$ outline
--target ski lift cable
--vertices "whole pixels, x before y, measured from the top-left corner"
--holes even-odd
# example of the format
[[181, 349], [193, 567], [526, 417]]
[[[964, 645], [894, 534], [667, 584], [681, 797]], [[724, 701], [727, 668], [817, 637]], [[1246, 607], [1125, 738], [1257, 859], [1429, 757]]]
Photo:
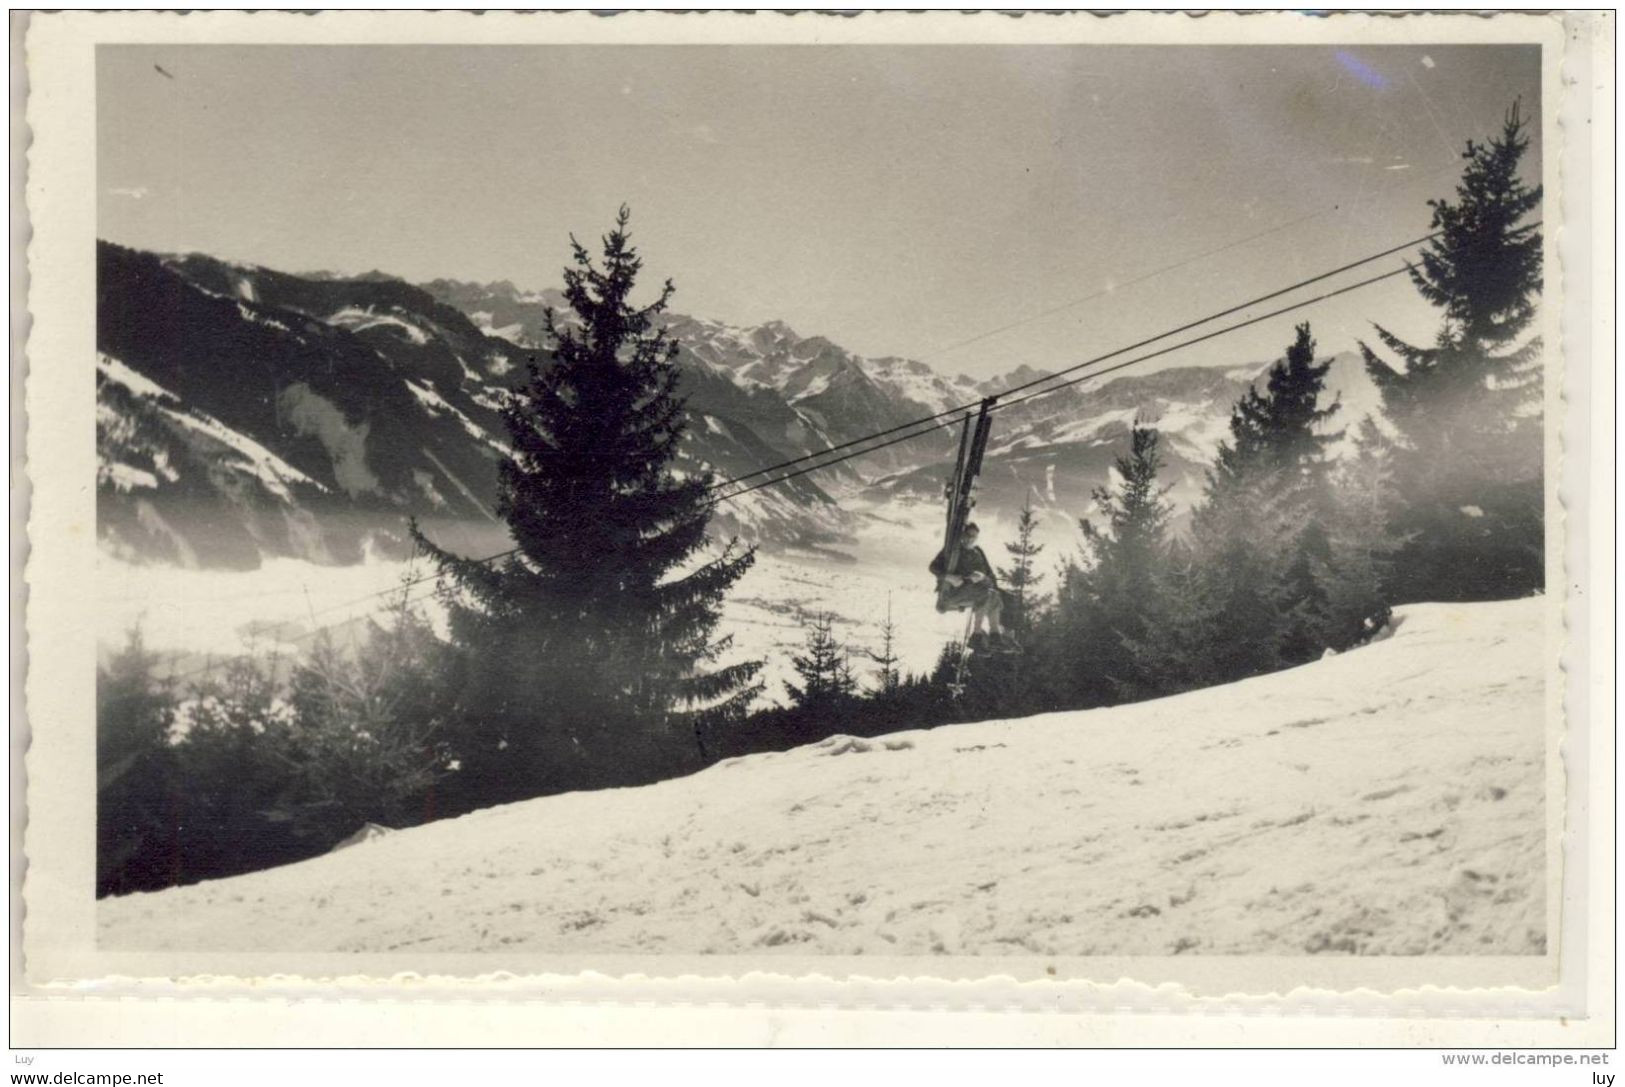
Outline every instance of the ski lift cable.
[[1010, 401], [1001, 401], [991, 406], [990, 411], [1002, 410], [1094, 378], [1192, 346], [1302, 308], [1405, 274], [1410, 270], [1408, 266], [1395, 269], [1321, 294], [1313, 298], [1295, 302], [1272, 311], [1153, 352], [1090, 373], [1077, 375], [1058, 385], [1036, 391]]
[[1142, 283], [1172, 271], [1179, 270], [1206, 258], [1234, 249], [1271, 235], [1283, 232], [1303, 223], [1340, 210], [1341, 204], [1316, 211], [1145, 272], [1120, 284], [1111, 284], [1092, 293], [1023, 317], [998, 327], [914, 357], [920, 360], [933, 359], [952, 353], [1000, 334]]
[[[1299, 301], [1258, 316], [1102, 369], [1077, 375], [1059, 384], [1029, 392], [1013, 400], [998, 399], [987, 406], [990, 412], [1015, 406], [1060, 390], [1199, 343], [1205, 342], [1295, 310], [1390, 279], [1410, 271], [1407, 265], [1308, 299]], [[754, 484], [716, 499], [717, 504], [733, 500], [749, 493], [840, 464], [957, 424], [969, 416], [969, 411], [988, 403], [984, 400], [972, 405], [951, 410], [952, 418], [941, 419], [941, 414], [907, 425], [932, 424], [923, 428], [854, 450], [832, 460], [823, 461]], [[392, 587], [312, 612], [309, 618], [409, 590], [413, 586], [436, 580], [440, 575], [437, 572], [403, 580]], [[339, 621], [308, 629], [292, 637], [278, 640], [287, 644], [296, 644], [315, 637], [347, 620]], [[169, 682], [176, 682], [214, 671], [213, 661], [200, 668], [168, 676]], [[476, 564], [486, 564], [517, 554], [521, 549], [516, 546], [479, 559], [468, 560]], [[854, 440], [850, 445], [886, 436], [905, 426]], [[761, 473], [751, 473], [713, 486], [712, 491]], [[1075, 371], [1086, 363], [1047, 376], [1047, 380]], [[1095, 362], [1114, 357], [1133, 347], [1115, 351], [1091, 361]], [[382, 612], [373, 611], [350, 619], [369, 619]], [[288, 627], [293, 621], [289, 620], [272, 626], [273, 631]], [[1142, 342], [1139, 346], [1164, 338], [1169, 332]], [[1322, 276], [1305, 282], [1314, 282], [1326, 277]], [[1019, 388], [1026, 388], [1038, 382], [1033, 382]], [[1283, 291], [1267, 297], [1278, 297]]]
[[871, 446], [853, 451], [833, 460], [807, 466], [774, 478], [762, 481], [716, 499], [717, 503], [727, 502], [757, 490], [782, 483], [788, 480], [812, 473], [937, 431], [958, 425], [966, 415], [962, 409], [956, 409], [960, 414], [920, 430], [898, 436]]
[[[1404, 266], [1271, 311], [1182, 342], [1094, 371], [1078, 375], [1063, 383], [1034, 391], [1010, 401], [1001, 399], [989, 406], [989, 411], [999, 411], [1059, 391], [1064, 388], [1132, 366], [1245, 328], [1282, 315], [1407, 273], [1410, 266]], [[728, 501], [747, 493], [834, 465], [956, 424], [965, 416], [961, 415], [907, 435], [903, 435], [865, 449], [856, 450], [835, 460], [808, 466], [776, 478], [760, 482], [721, 498], [719, 502]]]
[[[1093, 300], [1142, 283], [1171, 271], [1176, 271], [1211, 256], [1231, 250], [1271, 235], [1283, 232], [1308, 221], [1336, 214], [1344, 210], [1344, 201], [1332, 205], [1266, 229], [1145, 272], [1120, 284], [1115, 284], [1084, 296], [1018, 319], [1000, 327], [914, 357], [922, 360], [936, 358], [982, 341], [993, 336], [1065, 311]], [[1453, 162], [1435, 169], [1410, 176], [1411, 183], [1459, 171], [1459, 165]]]
[[[1440, 233], [1432, 232], [1422, 236], [1348, 263], [1336, 268], [1205, 316], [1139, 341], [1003, 390], [996, 395], [1001, 398], [1018, 393], [1117, 356], [1282, 296], [1432, 240]], [[878, 432], [793, 458], [713, 485], [713, 491], [738, 482], [822, 457], [865, 442], [976, 409], [980, 400], [959, 405]]]
[[[1133, 359], [1077, 376], [1012, 400], [1003, 399], [1012, 393], [1027, 390], [1125, 353], [1328, 278], [1436, 238], [1437, 231], [1160, 334], [997, 393], [989, 410], [1002, 410], [1103, 375], [1188, 347], [1410, 272], [1410, 264], [1228, 326]], [[713, 491], [774, 471], [819, 458], [819, 462], [752, 485], [714, 500], [719, 504], [767, 488], [957, 424], [985, 402], [985, 398], [812, 453], [714, 484], [708, 489]], [[404, 580], [391, 587], [317, 610], [310, 618], [399, 593], [439, 578], [439, 571]], [[293, 644], [312, 638], [348, 619], [317, 627], [281, 641]], [[521, 548], [515, 546], [468, 562], [484, 565], [518, 554]], [[830, 461], [821, 459], [829, 454], [879, 438], [890, 439], [854, 450]], [[213, 664], [167, 677], [173, 682], [214, 670]], [[1520, 233], [1540, 227], [1540, 220], [1518, 229]], [[924, 427], [895, 437], [891, 436], [914, 427]], [[287, 621], [272, 627], [275, 631], [291, 624]], [[354, 619], [369, 618], [381, 612], [372, 612]]]
[[[1149, 360], [1182, 348], [1194, 345], [1249, 326], [1377, 283], [1411, 271], [1413, 267], [1408, 263], [1404, 266], [1324, 293], [1310, 299], [1301, 300], [1230, 326], [1130, 360], [1071, 378], [1057, 385], [1008, 401], [1002, 399], [1012, 392], [1058, 377], [1082, 366], [1064, 369], [1046, 377], [998, 394], [998, 402], [990, 410], [1000, 410], [1084, 381], [1120, 370], [1130, 365]], [[1517, 229], [1521, 233], [1540, 227], [1541, 220]], [[1319, 276], [1296, 285], [1301, 287], [1328, 277]], [[1271, 299], [1289, 292], [1281, 291], [1254, 301]], [[1382, 254], [1387, 256], [1409, 246], [1402, 246]], [[1227, 313], [1233, 313], [1248, 306], [1231, 308]], [[1186, 325], [1181, 331], [1189, 329], [1195, 325]], [[1143, 341], [1140, 346], [1154, 341]], [[1414, 245], [1428, 239], [1419, 239]]]
[[[1051, 392], [1056, 392], [1071, 385], [1122, 369], [1154, 357], [1161, 356], [1194, 343], [1201, 343], [1238, 328], [1244, 328], [1252, 323], [1257, 323], [1272, 317], [1276, 317], [1304, 305], [1308, 305], [1322, 301], [1345, 291], [1334, 291], [1294, 305], [1288, 305], [1263, 316], [1223, 328], [1185, 343], [1175, 344], [1154, 353], [1132, 359], [1101, 370], [1093, 370], [1047, 388], [1038, 388], [1037, 392], [1030, 392], [1023, 396], [1017, 396], [1016, 400], [1002, 400], [1006, 396], [1052, 382], [1067, 374], [1075, 374], [1086, 367], [1098, 366], [1103, 361], [1152, 343], [1191, 329], [1242, 310], [1263, 301], [1267, 301], [1299, 289], [1348, 270], [1396, 253], [1432, 238], [1432, 233], [1401, 245], [1387, 249], [1338, 268], [1307, 279], [1256, 298], [1211, 314], [1180, 326], [1121, 348], [1096, 356], [1062, 370], [1056, 370], [1055, 374], [1047, 374], [1042, 378], [1023, 383], [999, 393], [999, 399], [993, 409], [1007, 408], [1033, 399]], [[851, 440], [802, 457], [792, 458], [769, 468], [745, 473], [730, 479], [725, 479], [708, 487], [708, 491], [714, 492], [750, 479], [797, 465], [807, 465], [798, 470], [780, 474], [743, 488], [718, 497], [717, 502], [729, 502], [752, 492], [772, 486], [822, 470], [871, 453], [875, 453], [885, 448], [900, 444], [949, 427], [956, 426], [970, 411], [974, 411], [984, 402], [979, 400], [969, 405], [959, 405], [929, 416], [911, 421]], [[415, 578], [408, 578], [391, 587], [336, 604], [328, 604], [327, 608], [321, 608], [311, 614], [312, 619], [320, 614], [330, 614], [375, 600], [400, 593], [413, 587], [436, 579], [440, 575], [436, 573], [432, 574], [425, 574]], [[506, 548], [488, 555], [470, 560], [475, 564], [488, 564], [519, 553], [520, 548]], [[349, 619], [342, 619], [340, 621], [311, 629], [288, 639], [280, 639], [284, 642], [295, 643], [315, 637], [321, 632]], [[270, 628], [272, 633], [293, 625], [293, 621], [285, 621]], [[1406, 267], [1398, 269], [1377, 278], [1385, 279], [1406, 271]], [[185, 673], [171, 679], [183, 679], [192, 674], [201, 673], [207, 669], [198, 669], [192, 673]], [[840, 450], [852, 450], [841, 457], [829, 458], [830, 453], [840, 452]], [[1348, 289], [1356, 289], [1371, 283], [1376, 279], [1369, 279]], [[809, 459], [818, 461], [808, 465]], [[875, 439], [886, 439], [879, 442]], [[899, 433], [906, 430], [905, 434]]]
[[[1289, 293], [1293, 291], [1432, 240], [1441, 233], [1436, 231], [1270, 293], [1192, 321], [1143, 340], [1001, 391], [995, 396], [1002, 398], [1139, 348]], [[963, 413], [977, 410], [979, 401], [948, 408], [889, 428], [789, 459], [712, 485], [714, 491], [742, 481], [822, 457], [876, 439], [953, 416], [946, 425], [953, 425]], [[1541, 227], [1542, 221], [1538, 220], [1513, 231], [1519, 234]], [[929, 433], [942, 427], [931, 427], [919, 433]]]
[[[1001, 399], [1191, 329], [1423, 243], [1437, 236], [1434, 232], [1349, 263], [1332, 270], [1194, 320], [1155, 335], [1002, 391], [997, 396]], [[964, 414], [979, 407], [979, 400], [950, 408], [712, 484], [708, 490], [715, 491], [795, 465], [822, 459], [831, 454], [932, 423], [938, 423], [896, 440], [868, 447], [860, 452], [875, 451], [908, 439], [956, 424]], [[426, 577], [318, 610], [317, 614], [325, 614], [384, 596], [433, 578]], [[471, 561], [484, 564], [517, 554], [520, 548], [514, 547]], [[851, 458], [837, 458], [819, 466], [832, 466]], [[796, 472], [779, 478], [788, 479], [808, 473]], [[752, 487], [735, 493], [742, 494], [758, 488]], [[718, 501], [726, 501], [736, 495], [728, 495]], [[1055, 387], [1063, 387], [1076, 382], [1067, 382]]]
[[[995, 394], [991, 410], [997, 411], [1172, 352], [1411, 271], [1411, 264], [1305, 300], [1299, 301], [1236, 324], [1127, 361], [1079, 375], [1012, 400], [1004, 399], [1013, 393], [1022, 392], [1179, 333], [1279, 297], [1360, 266], [1437, 238], [1439, 231], [1421, 237], [1186, 324]], [[747, 487], [716, 500], [721, 503], [758, 489], [819, 470], [954, 425], [981, 406], [982, 400], [957, 407], [785, 462], [713, 485], [713, 490], [772, 471], [822, 457], [838, 450], [921, 425], [923, 429]], [[1517, 229], [1521, 233], [1538, 228], [1543, 223], [1538, 220]]]

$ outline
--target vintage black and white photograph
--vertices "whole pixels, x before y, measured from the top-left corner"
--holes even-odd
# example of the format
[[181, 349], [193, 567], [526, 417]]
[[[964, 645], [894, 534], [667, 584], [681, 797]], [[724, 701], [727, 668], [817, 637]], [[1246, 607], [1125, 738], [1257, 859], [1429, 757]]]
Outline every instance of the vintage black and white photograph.
[[105, 42], [94, 47], [94, 303], [94, 357], [41, 358], [94, 398], [94, 560], [76, 578], [94, 646], [94, 791], [93, 950], [149, 963], [220, 954], [522, 970], [544, 961], [772, 963], [911, 961], [910, 973], [976, 976], [978, 960], [1082, 977], [1098, 959], [1402, 960], [1555, 979], [1562, 812], [1561, 339], [1554, 334], [1552, 57], [1539, 34], [1508, 41], [1386, 36], [1338, 43], [580, 44]]

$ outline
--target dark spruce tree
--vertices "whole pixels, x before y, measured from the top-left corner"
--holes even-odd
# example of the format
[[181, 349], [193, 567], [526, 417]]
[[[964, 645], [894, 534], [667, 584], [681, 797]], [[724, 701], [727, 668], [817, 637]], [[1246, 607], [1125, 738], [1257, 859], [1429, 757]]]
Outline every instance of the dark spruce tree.
[[1192, 518], [1195, 539], [1194, 568], [1181, 575], [1204, 583], [1196, 596], [1204, 607], [1218, 607], [1217, 626], [1235, 633], [1211, 646], [1212, 657], [1196, 671], [1218, 683], [1270, 671], [1285, 664], [1301, 663], [1319, 652], [1326, 605], [1324, 573], [1331, 556], [1326, 521], [1331, 496], [1326, 485], [1327, 448], [1338, 436], [1323, 429], [1339, 405], [1322, 405], [1323, 384], [1331, 363], [1315, 361], [1315, 344], [1309, 324], [1300, 324], [1284, 357], [1271, 367], [1263, 391], [1250, 387], [1232, 408], [1229, 433], [1209, 474], [1204, 502]]
[[1281, 615], [1276, 649], [1283, 664], [1297, 664], [1317, 656], [1323, 649], [1329, 599], [1325, 583], [1332, 558], [1328, 524], [1332, 494], [1327, 485], [1328, 449], [1342, 434], [1325, 428], [1340, 407], [1336, 400], [1323, 406], [1324, 386], [1332, 361], [1317, 362], [1310, 324], [1301, 323], [1283, 359], [1271, 367], [1262, 398], [1251, 388], [1245, 396], [1263, 440], [1256, 471], [1274, 491], [1278, 541], [1285, 549], [1278, 559], [1278, 580], [1274, 596]]
[[1392, 613], [1388, 594], [1394, 559], [1404, 542], [1388, 523], [1393, 503], [1391, 447], [1377, 438], [1376, 424], [1369, 418], [1362, 423], [1355, 442], [1354, 455], [1342, 458], [1328, 476], [1334, 498], [1326, 524], [1332, 558], [1322, 578], [1326, 599], [1322, 640], [1326, 647], [1341, 650], [1363, 642], [1386, 626]]
[[1087, 519], [1080, 522], [1087, 544], [1097, 563], [1092, 569], [1101, 575], [1095, 583], [1103, 598], [1119, 606], [1110, 610], [1127, 615], [1133, 611], [1133, 601], [1149, 588], [1151, 575], [1164, 553], [1170, 508], [1164, 499], [1168, 488], [1158, 484], [1158, 474], [1162, 465], [1157, 429], [1136, 422], [1131, 432], [1130, 452], [1117, 458], [1115, 465], [1119, 480], [1116, 489], [1097, 488], [1093, 497], [1107, 524], [1103, 532]]
[[176, 881], [178, 857], [173, 840], [176, 834], [177, 767], [171, 737], [180, 702], [172, 684], [158, 677], [158, 657], [146, 649], [139, 627], [131, 630], [127, 644], [104, 666], [97, 666], [97, 896], [157, 889]]
[[1106, 523], [1102, 529], [1086, 518], [1079, 521], [1084, 538], [1084, 563], [1070, 562], [1063, 570], [1055, 607], [1035, 634], [1035, 665], [1045, 688], [1040, 697], [1059, 708], [1109, 704], [1139, 693], [1138, 662], [1130, 646], [1144, 637], [1146, 616], [1157, 584], [1156, 575], [1165, 558], [1170, 508], [1164, 499], [1167, 488], [1157, 483], [1161, 462], [1158, 431], [1135, 420], [1129, 452], [1116, 458], [1116, 487], [1096, 489], [1093, 498]]
[[323, 630], [292, 671], [286, 699], [293, 713], [289, 731], [290, 760], [297, 785], [277, 815], [291, 822], [296, 832], [325, 851], [368, 823], [399, 829], [435, 818], [435, 787], [446, 775], [447, 755], [439, 735], [444, 723], [435, 682], [446, 650], [423, 615], [412, 606], [404, 589], [383, 621], [370, 620], [367, 631], [345, 651]]
[[1224, 682], [1223, 663], [1229, 641], [1247, 635], [1224, 626], [1226, 594], [1220, 581], [1184, 541], [1175, 538], [1155, 576], [1156, 589], [1147, 601], [1141, 635], [1127, 639], [1127, 648], [1135, 660], [1132, 688], [1126, 693], [1136, 700], [1173, 694]]
[[900, 688], [902, 680], [896, 648], [896, 626], [892, 616], [891, 598], [889, 592], [886, 617], [880, 628], [881, 640], [879, 649], [869, 651], [867, 655], [876, 666], [872, 674], [874, 686], [869, 693], [872, 699], [883, 702], [894, 700]]
[[803, 652], [791, 655], [791, 664], [801, 681], [799, 685], [786, 681], [785, 688], [794, 708], [809, 713], [844, 712], [857, 692], [857, 682], [852, 670], [847, 649], [835, 635], [833, 614], [821, 613], [814, 616], [807, 632]]
[[1453, 200], [1431, 200], [1433, 230], [1438, 233], [1409, 272], [1418, 292], [1442, 314], [1441, 326], [1431, 345], [1413, 345], [1378, 325], [1376, 335], [1398, 365], [1362, 342], [1366, 366], [1381, 394], [1385, 413], [1398, 432], [1394, 479], [1396, 490], [1395, 528], [1409, 540], [1394, 565], [1396, 603], [1428, 599], [1484, 599], [1522, 595], [1543, 585], [1543, 528], [1542, 423], [1538, 399], [1541, 340], [1527, 335], [1535, 317], [1542, 285], [1542, 236], [1537, 224], [1526, 220], [1541, 207], [1542, 189], [1522, 178], [1529, 137], [1516, 103], [1506, 116], [1500, 133], [1486, 145], [1469, 140], [1463, 156], [1466, 164]]
[[1294, 341], [1283, 358], [1271, 366], [1263, 393], [1250, 387], [1232, 409], [1229, 441], [1221, 445], [1209, 494], [1235, 487], [1244, 488], [1264, 476], [1272, 486], [1300, 487], [1325, 463], [1327, 447], [1339, 437], [1320, 428], [1338, 409], [1338, 404], [1320, 405], [1331, 361], [1315, 362], [1315, 343], [1308, 322], [1296, 326]]
[[1010, 602], [1003, 621], [1018, 638], [1025, 638], [1031, 631], [1033, 615], [1044, 607], [1046, 599], [1040, 588], [1044, 575], [1036, 569], [1036, 561], [1045, 546], [1035, 541], [1036, 522], [1029, 497], [1022, 510], [1017, 526], [1017, 535], [1014, 542], [1006, 542], [1005, 547], [1011, 558], [1010, 564], [999, 571]]
[[443, 574], [454, 640], [461, 650], [455, 674], [462, 731], [456, 743], [464, 806], [487, 804], [567, 788], [650, 780], [695, 768], [710, 757], [706, 737], [740, 719], [758, 690], [759, 661], [718, 665], [730, 641], [714, 637], [724, 595], [754, 562], [754, 551], [729, 545], [719, 557], [696, 567], [713, 507], [708, 473], [674, 471], [686, 419], [674, 358], [678, 346], [655, 321], [674, 291], [669, 280], [655, 301], [638, 308], [630, 299], [643, 264], [628, 235], [629, 212], [623, 207], [603, 242], [600, 264], [572, 237], [573, 262], [563, 273], [569, 317], [547, 315], [552, 358], [531, 363], [530, 380], [509, 399], [503, 413], [512, 450], [501, 466], [499, 512], [510, 528], [517, 552], [494, 565], [452, 555], [413, 531]]
[[297, 789], [297, 749], [292, 740], [293, 712], [282, 697], [286, 689], [280, 670], [281, 661], [274, 652], [268, 659], [242, 655], [223, 664], [219, 678], [210, 670], [187, 693], [184, 735], [174, 748], [179, 788], [178, 816], [173, 825], [174, 884], [228, 876], [310, 857], [314, 851], [292, 823], [278, 816]]

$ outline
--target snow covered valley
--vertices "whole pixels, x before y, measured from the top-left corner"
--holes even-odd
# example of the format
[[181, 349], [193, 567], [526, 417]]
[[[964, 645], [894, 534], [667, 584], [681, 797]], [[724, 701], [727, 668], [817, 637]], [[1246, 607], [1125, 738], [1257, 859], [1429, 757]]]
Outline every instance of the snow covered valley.
[[1546, 948], [1545, 667], [1542, 601], [1401, 607], [1390, 635], [1347, 654], [1238, 684], [1130, 706], [937, 728], [863, 740], [840, 736], [788, 752], [747, 757], [654, 786], [540, 798], [378, 837], [313, 860], [234, 878], [98, 902], [98, 944], [103, 950], [281, 952], [711, 953], [1045, 955], [1281, 954], [1536, 955]]
[[[409, 600], [439, 621], [429, 564], [378, 558], [347, 566], [322, 565], [292, 558], [268, 559], [254, 570], [213, 570], [128, 561], [103, 551], [97, 560], [98, 641], [104, 654], [123, 645], [131, 628], [139, 623], [146, 646], [161, 653], [167, 673], [191, 676], [231, 655], [299, 654], [309, 647], [317, 628], [331, 628], [339, 645], [347, 644], [350, 625], [387, 609], [403, 579], [420, 581], [409, 588]], [[812, 616], [826, 612], [834, 616], [837, 637], [852, 648], [854, 670], [867, 686], [872, 665], [866, 654], [880, 649], [881, 627], [890, 612], [896, 631], [894, 649], [905, 672], [928, 673], [944, 643], [963, 635], [963, 617], [936, 613], [933, 581], [925, 569], [940, 543], [940, 506], [898, 499], [876, 508], [859, 507], [857, 535], [845, 551], [760, 549], [756, 564], [727, 595], [718, 634], [734, 636], [734, 650], [727, 658], [763, 660], [763, 705], [783, 698], [783, 681], [794, 677], [789, 655], [803, 646]], [[1069, 518], [1056, 514], [1043, 519], [1038, 537], [1047, 547], [1040, 560], [1043, 591], [1054, 587], [1053, 568], [1063, 555], [1075, 554], [1079, 534]], [[1015, 539], [1014, 525], [991, 514], [981, 517], [992, 562], [1005, 564], [1004, 542]], [[491, 554], [508, 546], [507, 536], [493, 533], [475, 545], [464, 545], [469, 554]], [[696, 564], [714, 556], [714, 549], [696, 557]]]

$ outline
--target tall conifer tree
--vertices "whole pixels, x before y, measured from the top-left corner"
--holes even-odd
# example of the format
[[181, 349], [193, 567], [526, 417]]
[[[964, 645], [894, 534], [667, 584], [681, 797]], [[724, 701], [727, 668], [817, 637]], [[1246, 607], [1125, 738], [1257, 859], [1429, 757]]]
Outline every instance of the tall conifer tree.
[[893, 619], [890, 592], [888, 598], [886, 618], [881, 626], [881, 648], [877, 651], [869, 651], [868, 655], [877, 667], [872, 674], [875, 681], [871, 694], [878, 699], [893, 699], [899, 691], [902, 680], [896, 648], [896, 626]]
[[1218, 682], [1269, 671], [1283, 664], [1301, 662], [1316, 653], [1326, 600], [1321, 578], [1330, 556], [1325, 524], [1330, 497], [1325, 478], [1327, 446], [1339, 436], [1322, 429], [1339, 408], [1336, 402], [1322, 406], [1323, 385], [1331, 363], [1315, 361], [1315, 343], [1308, 323], [1297, 325], [1293, 343], [1271, 368], [1262, 391], [1250, 387], [1232, 409], [1229, 440], [1222, 444], [1209, 478], [1204, 504], [1195, 513], [1196, 558], [1208, 597], [1219, 600], [1220, 626], [1235, 633], [1212, 647], [1213, 659], [1201, 670]]
[[128, 644], [97, 670], [97, 747], [96, 751], [97, 895], [154, 889], [171, 881], [163, 863], [166, 848], [176, 834], [173, 816], [177, 773], [170, 735], [177, 718], [179, 700], [172, 684], [158, 677], [159, 658], [145, 647], [139, 626], [130, 631]]
[[1308, 322], [1296, 326], [1294, 341], [1283, 358], [1271, 367], [1262, 392], [1250, 387], [1233, 408], [1230, 422], [1231, 440], [1221, 446], [1209, 491], [1221, 492], [1231, 484], [1246, 485], [1269, 473], [1282, 474], [1269, 482], [1273, 485], [1297, 485], [1324, 463], [1326, 449], [1339, 435], [1324, 433], [1319, 427], [1338, 410], [1338, 404], [1321, 405], [1321, 396], [1331, 361], [1315, 362], [1315, 343]]
[[674, 470], [687, 415], [678, 390], [677, 345], [656, 322], [674, 290], [669, 279], [655, 301], [638, 308], [630, 300], [643, 263], [628, 234], [629, 213], [624, 206], [602, 244], [601, 265], [572, 237], [573, 262], [563, 273], [569, 320], [548, 313], [551, 359], [531, 363], [530, 378], [503, 409], [512, 451], [501, 465], [499, 509], [519, 549], [510, 559], [491, 565], [453, 555], [416, 536], [447, 577], [453, 637], [466, 651], [463, 658], [464, 719], [470, 723], [462, 772], [486, 803], [563, 787], [646, 779], [690, 768], [703, 758], [706, 731], [741, 716], [755, 693], [759, 661], [715, 666], [730, 640], [713, 638], [725, 592], [752, 566], [755, 552], [730, 545], [714, 560], [695, 567], [712, 509], [709, 475]]
[[804, 651], [791, 656], [791, 663], [801, 681], [800, 686], [786, 681], [785, 687], [795, 709], [825, 710], [847, 701], [856, 693], [856, 679], [851, 668], [847, 647], [836, 638], [833, 614], [821, 613], [814, 616], [807, 632]]
[[1390, 445], [1376, 439], [1376, 425], [1369, 417], [1361, 424], [1353, 456], [1343, 458], [1332, 470], [1328, 481], [1336, 500], [1331, 504], [1326, 528], [1332, 557], [1321, 578], [1326, 596], [1320, 633], [1321, 644], [1339, 650], [1365, 641], [1388, 623], [1391, 613], [1388, 595], [1393, 560], [1405, 541], [1388, 524], [1393, 492]]
[[1540, 338], [1525, 338], [1536, 314], [1542, 283], [1542, 236], [1537, 224], [1525, 221], [1542, 206], [1542, 186], [1526, 184], [1521, 175], [1530, 137], [1515, 103], [1497, 136], [1486, 145], [1469, 140], [1463, 156], [1466, 163], [1454, 200], [1431, 200], [1433, 239], [1409, 274], [1421, 296], [1441, 311], [1442, 324], [1431, 346], [1414, 345], [1376, 325], [1378, 340], [1401, 362], [1396, 367], [1368, 344], [1361, 344], [1367, 368], [1380, 391], [1386, 415], [1400, 433], [1394, 475], [1398, 498], [1395, 525], [1411, 539], [1395, 566], [1397, 600], [1512, 596], [1543, 584], [1541, 425], [1537, 399]]
[[1016, 540], [1004, 544], [1013, 561], [999, 572], [1010, 596], [1011, 605], [1004, 617], [1004, 624], [1019, 637], [1023, 637], [1031, 630], [1033, 614], [1044, 606], [1045, 598], [1039, 587], [1044, 575], [1036, 569], [1036, 559], [1045, 547], [1035, 540], [1036, 522], [1029, 497], [1023, 508], [1018, 522]]
[[1248, 636], [1225, 626], [1226, 590], [1212, 568], [1201, 562], [1184, 541], [1175, 539], [1155, 576], [1156, 589], [1147, 600], [1141, 635], [1127, 639], [1127, 648], [1135, 659], [1132, 680], [1124, 694], [1137, 699], [1169, 695], [1223, 681], [1224, 661], [1231, 641]]
[[1163, 500], [1167, 489], [1157, 483], [1161, 462], [1158, 430], [1135, 421], [1131, 431], [1129, 451], [1116, 459], [1116, 485], [1097, 488], [1092, 497], [1105, 523], [1102, 528], [1086, 517], [1079, 522], [1084, 538], [1083, 563], [1071, 562], [1063, 569], [1053, 618], [1045, 623], [1036, 656], [1050, 688], [1047, 698], [1068, 705], [1109, 703], [1138, 688], [1135, 657], [1128, 646], [1143, 636], [1148, 603], [1155, 588], [1157, 570], [1165, 557], [1170, 506]]

